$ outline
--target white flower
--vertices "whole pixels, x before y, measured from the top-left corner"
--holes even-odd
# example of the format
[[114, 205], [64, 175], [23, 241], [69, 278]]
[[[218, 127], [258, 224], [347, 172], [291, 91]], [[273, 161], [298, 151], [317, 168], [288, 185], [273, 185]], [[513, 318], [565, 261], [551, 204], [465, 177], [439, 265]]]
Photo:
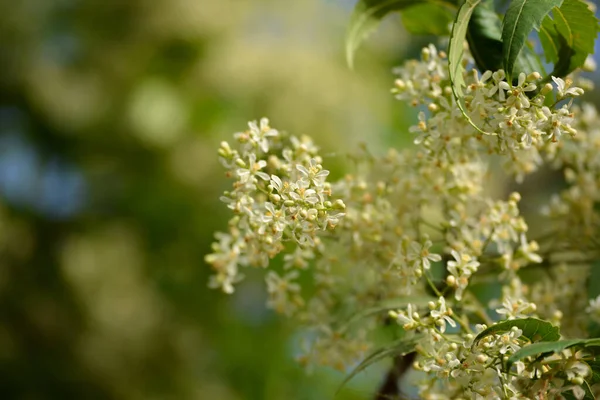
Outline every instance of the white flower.
[[257, 125], [255, 121], [248, 123], [250, 129], [248, 133], [250, 140], [254, 143], [266, 154], [269, 150], [269, 138], [276, 137], [280, 134], [277, 130], [270, 128], [268, 119], [263, 117], [260, 121], [260, 126]]
[[505, 72], [502, 70], [498, 70], [492, 74], [493, 83], [487, 92], [487, 97], [491, 97], [498, 93], [499, 101], [504, 102], [505, 100], [505, 95], [504, 91], [510, 89], [510, 85], [504, 81], [505, 76]]
[[595, 322], [600, 323], [600, 295], [595, 298], [589, 300], [589, 304], [587, 308], [586, 307], [586, 311]]
[[251, 184], [255, 182], [255, 176], [257, 176], [264, 180], [269, 181], [270, 179], [269, 175], [261, 171], [259, 171], [267, 166], [267, 162], [264, 160], [256, 160], [256, 154], [250, 152], [247, 162], [241, 162], [242, 166], [235, 171], [240, 179], [240, 182], [244, 184], [249, 183]]
[[430, 241], [427, 236], [422, 244], [418, 242], [413, 241], [410, 245], [407, 258], [409, 262], [416, 262], [421, 269], [429, 270], [432, 262], [437, 262], [441, 261], [441, 256], [438, 254], [429, 253], [429, 249], [432, 245], [432, 241]]
[[452, 313], [451, 309], [446, 309], [445, 297], [440, 297], [437, 303], [439, 307], [430, 311], [431, 316], [435, 322], [435, 324], [439, 327], [441, 332], [444, 333], [446, 329], [446, 323], [453, 327], [456, 327], [456, 322], [450, 317]]
[[497, 340], [497, 344], [501, 347], [499, 350], [500, 354], [505, 354], [510, 351], [512, 353], [518, 351], [521, 347], [518, 339], [522, 334], [522, 330], [517, 327], [513, 326], [510, 331], [507, 332], [498, 336]]
[[536, 307], [535, 304], [527, 302], [521, 299], [514, 300], [510, 296], [506, 296], [502, 304], [501, 308], [496, 309], [497, 314], [505, 315], [507, 319], [523, 318], [536, 311]]
[[300, 285], [292, 281], [299, 276], [298, 270], [294, 270], [280, 277], [275, 271], [269, 271], [265, 279], [267, 286], [267, 290], [269, 294], [269, 298], [268, 305], [280, 313], [289, 315], [296, 311], [302, 304], [302, 299], [299, 294], [301, 289]]
[[468, 284], [469, 278], [474, 272], [476, 272], [480, 264], [471, 255], [464, 253], [460, 253], [452, 249], [451, 253], [455, 260], [453, 261], [448, 261], [447, 266], [448, 271], [454, 279], [452, 280], [456, 289], [455, 297], [458, 301], [462, 299], [462, 295]]
[[301, 181], [308, 182], [317, 187], [322, 187], [324, 183], [326, 178], [329, 174], [329, 170], [324, 170], [321, 165], [317, 163], [314, 158], [310, 160], [308, 168], [300, 164], [296, 165], [296, 169], [300, 172], [302, 176]]
[[525, 258], [528, 262], [537, 263], [541, 263], [543, 260], [541, 256], [536, 253], [539, 249], [538, 243], [534, 241], [528, 242], [525, 233], [521, 233], [520, 237], [520, 241], [519, 254]]
[[529, 99], [524, 93], [533, 91], [537, 88], [535, 84], [526, 82], [527, 78], [526, 73], [519, 73], [517, 86], [511, 87], [510, 91], [510, 95], [506, 102], [507, 107], [514, 107], [518, 109], [524, 108], [526, 109], [530, 107], [530, 103]]
[[400, 310], [398, 312], [390, 311], [390, 316], [398, 321], [398, 323], [402, 325], [404, 329], [409, 330], [414, 329], [419, 326], [420, 322], [420, 318], [418, 313], [413, 309], [416, 308], [412, 304], [408, 304], [406, 311]]
[[562, 99], [566, 97], [574, 97], [581, 96], [584, 92], [582, 88], [576, 87], [571, 87], [573, 81], [567, 77], [566, 81], [558, 77], [553, 76], [552, 79], [557, 86], [557, 90], [558, 98]]

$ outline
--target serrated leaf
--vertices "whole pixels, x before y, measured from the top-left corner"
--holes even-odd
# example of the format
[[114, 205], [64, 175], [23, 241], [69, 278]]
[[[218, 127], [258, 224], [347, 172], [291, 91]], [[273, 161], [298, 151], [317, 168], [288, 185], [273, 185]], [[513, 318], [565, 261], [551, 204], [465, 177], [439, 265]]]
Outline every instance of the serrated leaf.
[[371, 365], [388, 357], [394, 357], [400, 355], [404, 355], [413, 351], [421, 337], [422, 336], [415, 336], [411, 338], [403, 338], [376, 350], [364, 359], [357, 367], [352, 370], [344, 380], [338, 390], [338, 392], [344, 387], [346, 383], [359, 373]]
[[430, 3], [423, 3], [412, 6], [401, 11], [401, 17], [404, 28], [411, 34], [424, 35], [432, 35], [441, 36], [449, 34], [449, 27], [454, 18], [454, 12], [447, 8], [440, 7], [439, 5]]
[[546, 15], [555, 7], [560, 6], [563, 0], [513, 0], [509, 6], [504, 18], [502, 34], [503, 50], [503, 62], [505, 71], [509, 82], [512, 81], [512, 76], [515, 63], [519, 54], [523, 48], [528, 37], [533, 29], [539, 30], [542, 22]]
[[573, 347], [590, 347], [594, 346], [596, 347], [600, 346], [600, 339], [578, 339], [540, 342], [527, 345], [522, 348], [509, 357], [506, 364], [506, 369], [509, 370], [514, 363], [530, 356], [540, 355], [542, 357]]
[[346, 39], [346, 55], [348, 64], [352, 69], [354, 54], [364, 39], [378, 26], [382, 19], [390, 13], [396, 11], [400, 11], [419, 4], [430, 3], [448, 9], [451, 13], [455, 8], [451, 1], [439, 0], [359, 0], [354, 9], [348, 28]]
[[500, 322], [489, 327], [477, 335], [474, 341], [474, 345], [478, 343], [483, 338], [493, 334], [501, 334], [510, 331], [513, 327], [517, 327], [522, 330], [522, 337], [528, 338], [531, 342], [550, 341], [556, 341], [560, 339], [559, 328], [546, 321], [535, 318], [525, 318], [521, 319], [517, 319]]
[[[475, 8], [468, 27], [467, 36], [470, 51], [478, 68], [482, 73], [488, 70], [495, 71], [503, 68], [502, 49], [503, 47], [501, 38], [502, 34], [502, 23], [499, 15], [495, 12], [493, 0], [483, 0], [481, 4]], [[544, 66], [529, 45], [523, 48], [516, 61], [514, 71], [516, 76], [521, 72], [528, 74], [534, 71], [543, 72]]]
[[553, 10], [554, 20], [557, 31], [564, 39], [564, 43], [567, 47], [563, 47], [559, 53], [559, 58], [551, 75], [561, 77], [565, 76], [576, 69], [582, 67], [588, 55], [594, 53], [594, 45], [598, 31], [598, 21], [587, 4], [580, 0], [564, 0], [563, 4], [557, 9]]
[[583, 65], [588, 55], [594, 52], [594, 44], [598, 31], [598, 22], [593, 13], [585, 3], [580, 0], [564, 0], [560, 8], [554, 8], [552, 11], [554, 18], [554, 24], [557, 32], [563, 40], [559, 42], [558, 60], [556, 62], [552, 75], [559, 77], [563, 77]]
[[539, 36], [540, 42], [544, 51], [545, 58], [547, 62], [556, 63], [558, 60], [558, 55], [561, 45], [560, 36], [552, 19], [550, 15], [549, 15], [544, 18], [539, 32]]

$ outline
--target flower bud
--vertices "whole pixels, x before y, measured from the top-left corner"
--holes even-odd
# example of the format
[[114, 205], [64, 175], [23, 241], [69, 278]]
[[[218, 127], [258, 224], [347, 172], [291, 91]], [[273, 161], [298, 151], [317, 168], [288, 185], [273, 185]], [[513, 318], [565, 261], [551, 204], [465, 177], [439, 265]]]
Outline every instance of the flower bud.
[[334, 209], [338, 209], [343, 210], [347, 207], [346, 206], [342, 199], [338, 199], [334, 202], [333, 207]]
[[439, 106], [438, 105], [434, 103], [430, 103], [428, 106], [428, 110], [433, 113], [433, 112], [437, 112], [439, 110]]
[[553, 90], [553, 88], [552, 84], [548, 83], [547, 83], [541, 88], [540, 93], [541, 94], [545, 96]]
[[395, 82], [395, 86], [400, 90], [402, 90], [406, 89], [406, 85], [404, 81], [401, 79], [396, 79]]
[[581, 376], [577, 376], [570, 379], [570, 382], [576, 385], [582, 385], [584, 381], [584, 380]]

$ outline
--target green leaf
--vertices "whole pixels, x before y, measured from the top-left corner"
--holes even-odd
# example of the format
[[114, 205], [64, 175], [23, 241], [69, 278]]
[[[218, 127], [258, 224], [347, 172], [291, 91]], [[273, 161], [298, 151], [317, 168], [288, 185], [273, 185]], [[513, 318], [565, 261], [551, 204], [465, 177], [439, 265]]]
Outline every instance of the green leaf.
[[[462, 89], [465, 84], [463, 74], [464, 68], [462, 63], [464, 52], [463, 48], [470, 20], [475, 8], [479, 4], [481, 0], [466, 0], [460, 8], [453, 26], [450, 38], [448, 53], [449, 75], [452, 85], [453, 92], [457, 101], [463, 100], [464, 94]], [[461, 109], [465, 115], [464, 108]], [[463, 107], [461, 104], [459, 107]]]
[[539, 36], [540, 42], [544, 51], [545, 58], [547, 62], [556, 63], [558, 60], [558, 54], [562, 45], [560, 35], [557, 30], [555, 25], [550, 15], [547, 15], [543, 21], [539, 32]]
[[510, 5], [504, 18], [502, 34], [503, 50], [503, 62], [505, 71], [509, 82], [512, 81], [512, 76], [515, 63], [530, 33], [534, 29], [539, 30], [543, 19], [555, 6], [559, 6], [563, 0], [513, 0]]
[[449, 34], [449, 27], [454, 18], [454, 12], [447, 8], [440, 7], [439, 5], [430, 3], [417, 4], [401, 11], [401, 15], [402, 23], [405, 29], [412, 34], [423, 35], [430, 35], [443, 36]]
[[467, 37], [469, 48], [477, 66], [480, 71], [484, 72], [488, 70], [495, 71], [502, 68], [502, 60], [501, 21], [498, 15], [494, 10], [494, 4], [493, 0], [484, 0], [479, 6], [474, 9], [473, 13], [468, 25]]
[[452, 92], [458, 106], [464, 118], [478, 131], [483, 134], [488, 134], [476, 125], [469, 116], [465, 110], [463, 87], [465, 83], [463, 75], [464, 67], [462, 63], [464, 52], [464, 44], [470, 20], [476, 7], [477, 7], [481, 0], [466, 0], [462, 5], [459, 10], [452, 29], [448, 51], [449, 76], [451, 83]]
[[585, 3], [579, 0], [565, 0], [560, 8], [554, 8], [552, 12], [554, 20], [549, 16], [544, 19], [540, 32], [540, 39], [547, 60], [555, 64], [552, 76], [562, 77], [583, 65], [588, 55], [594, 51], [594, 43], [598, 30], [598, 21]]
[[368, 356], [355, 368], [347, 376], [342, 383], [338, 391], [342, 389], [344, 385], [360, 372], [375, 363], [388, 357], [394, 357], [400, 355], [404, 355], [413, 351], [421, 337], [422, 336], [415, 336], [411, 338], [403, 338], [376, 350]]
[[500, 322], [489, 327], [477, 335], [474, 341], [474, 345], [478, 343], [483, 338], [493, 334], [501, 334], [510, 331], [512, 327], [517, 327], [522, 330], [522, 336], [528, 339], [532, 342], [547, 341], [556, 341], [560, 339], [559, 328], [546, 321], [535, 318], [526, 318], [522, 319], [517, 319]]
[[516, 352], [507, 360], [506, 369], [509, 370], [514, 363], [527, 357], [536, 355], [540, 355], [540, 357], [544, 357], [553, 353], [559, 352], [570, 347], [600, 347], [600, 339], [594, 338], [596, 339], [578, 339], [554, 341], [547, 341], [535, 343], [525, 346]]
[[[346, 38], [346, 55], [348, 65], [352, 68], [354, 55], [361, 43], [379, 24], [381, 20], [391, 12], [404, 10], [410, 7], [425, 3], [430, 3], [448, 10], [452, 12], [456, 8], [451, 1], [441, 0], [359, 0], [354, 9], [349, 25]], [[427, 19], [428, 15], [423, 15], [419, 17], [419, 21], [423, 22]]]
[[560, 35], [558, 57], [552, 75], [554, 76], [563, 77], [583, 65], [588, 55], [594, 52], [594, 44], [598, 31], [598, 22], [593, 13], [585, 3], [580, 0], [565, 0], [560, 8], [555, 8], [552, 10], [556, 32]]
[[[482, 73], [488, 70], [495, 71], [503, 68], [503, 64], [502, 51], [503, 47], [501, 38], [502, 34], [502, 22], [499, 16], [494, 9], [494, 4], [493, 0], [483, 0], [481, 4], [475, 8], [468, 27], [467, 36], [470, 51], [478, 68]], [[517, 58], [514, 69], [516, 76], [521, 72], [530, 73], [534, 71], [543, 72], [544, 66], [530, 46], [526, 46], [521, 52]]]

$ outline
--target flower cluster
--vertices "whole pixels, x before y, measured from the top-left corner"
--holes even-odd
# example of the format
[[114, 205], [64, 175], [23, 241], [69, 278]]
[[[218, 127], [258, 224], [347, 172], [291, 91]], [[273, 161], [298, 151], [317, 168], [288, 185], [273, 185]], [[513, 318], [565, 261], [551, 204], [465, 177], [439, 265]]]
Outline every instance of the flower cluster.
[[[515, 83], [507, 82], [504, 71], [486, 71], [481, 75], [474, 69], [464, 75], [466, 85], [465, 108], [468, 115], [479, 130], [475, 129], [462, 114], [453, 96], [448, 71], [446, 55], [431, 45], [423, 50], [421, 61], [412, 60], [394, 72], [399, 76], [392, 91], [397, 98], [413, 105], [426, 107], [427, 112], [419, 112], [419, 123], [409, 129], [417, 135], [415, 142], [437, 156], [472, 159], [471, 155], [484, 151], [504, 156], [506, 160], [505, 167], [520, 181], [528, 174], [536, 170], [542, 162], [541, 153], [565, 133], [574, 136], [577, 131], [573, 126], [574, 118], [570, 100], [583, 94], [583, 89], [573, 86], [573, 80], [553, 77], [554, 86], [548, 82], [539, 88], [537, 83], [541, 77], [537, 72], [526, 75], [522, 72]], [[547, 106], [548, 100], [553, 98], [560, 107]]]
[[[267, 119], [262, 119], [259, 124], [251, 122], [247, 131], [236, 134], [237, 148], [232, 148], [227, 142], [223, 142], [219, 150], [220, 161], [227, 170], [226, 175], [235, 179], [232, 190], [224, 193], [222, 199], [234, 213], [228, 233], [217, 233], [218, 242], [213, 245], [214, 253], [207, 255], [206, 260], [215, 271], [210, 283], [211, 287], [219, 287], [228, 293], [234, 292], [233, 286], [240, 278], [239, 266], [267, 267], [270, 260], [283, 250], [285, 241], [293, 242], [297, 248], [288, 259], [287, 266], [302, 265], [315, 254], [307, 249], [318, 251], [321, 245], [319, 234], [328, 229], [333, 229], [342, 217], [345, 206], [342, 200], [331, 200], [331, 185], [325, 181], [330, 172], [323, 169], [317, 149], [309, 139], [283, 135], [269, 126]], [[267, 277], [268, 290], [271, 295], [270, 304], [281, 312], [289, 312], [302, 303], [297, 285], [290, 282], [299, 275], [293, 272], [281, 277], [272, 270]]]
[[[215, 272], [210, 284], [229, 293], [240, 278], [239, 267], [254, 266], [267, 267], [271, 259], [282, 252], [283, 271], [269, 270], [265, 276], [269, 307], [292, 317], [304, 328], [303, 354], [299, 358], [303, 364], [326, 364], [342, 370], [359, 362], [372, 344], [371, 335], [395, 320], [408, 340], [415, 340], [417, 357], [413, 367], [426, 376], [418, 385], [422, 398], [525, 399], [548, 393], [550, 399], [568, 394], [582, 399], [583, 381], [590, 376], [589, 357], [568, 349], [542, 361], [526, 358], [515, 361], [510, 371], [505, 369], [507, 359], [535, 339], [518, 325], [478, 337], [488, 326], [538, 317], [559, 326], [564, 337], [586, 337], [590, 318], [600, 324], [600, 299], [588, 299], [591, 264], [597, 256], [600, 244], [594, 234], [600, 226], [600, 119], [592, 106], [572, 104], [583, 92], [571, 77], [540, 84], [540, 74], [519, 75], [514, 82], [508, 82], [503, 71], [465, 71], [465, 109], [474, 126], [465, 119], [452, 94], [446, 55], [431, 45], [423, 49], [421, 61], [410, 61], [395, 71], [398, 76], [393, 91], [397, 98], [419, 108], [418, 124], [409, 129], [416, 135], [414, 147], [400, 152], [392, 149], [385, 156], [374, 156], [363, 147], [349, 157], [352, 163], [346, 176], [336, 182], [328, 182], [329, 173], [311, 140], [277, 132], [264, 120], [250, 124], [247, 131], [236, 134], [236, 147], [223, 142], [218, 152], [229, 177], [234, 179], [233, 188], [221, 198], [234, 213], [227, 233], [218, 233], [213, 253], [205, 257]], [[492, 196], [493, 166], [498, 159], [517, 183], [543, 167], [563, 173], [563, 190], [551, 196], [536, 218], [540, 227], [533, 236], [520, 209], [521, 193]], [[310, 279], [311, 290], [304, 292], [297, 279], [304, 272]]]

